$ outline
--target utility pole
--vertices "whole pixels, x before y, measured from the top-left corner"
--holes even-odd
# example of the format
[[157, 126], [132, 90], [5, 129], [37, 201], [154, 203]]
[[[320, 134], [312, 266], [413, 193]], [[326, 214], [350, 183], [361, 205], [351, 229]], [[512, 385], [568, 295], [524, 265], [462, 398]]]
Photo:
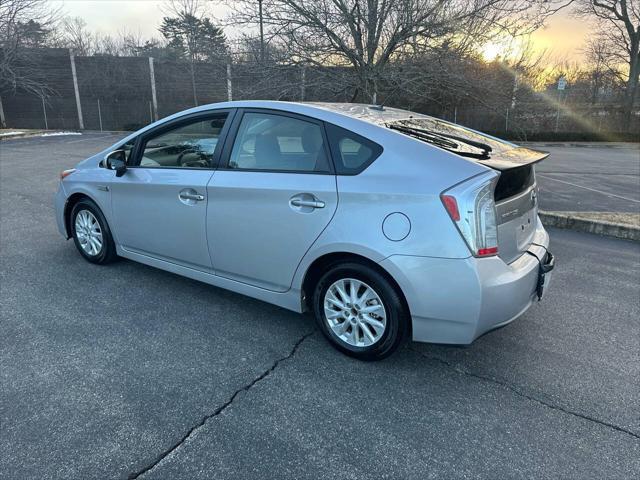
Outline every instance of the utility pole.
[[259, 19], [260, 41], [260, 58], [261, 62], [264, 62], [265, 58], [264, 38], [263, 21], [263, 0], [258, 0], [259, 6]]

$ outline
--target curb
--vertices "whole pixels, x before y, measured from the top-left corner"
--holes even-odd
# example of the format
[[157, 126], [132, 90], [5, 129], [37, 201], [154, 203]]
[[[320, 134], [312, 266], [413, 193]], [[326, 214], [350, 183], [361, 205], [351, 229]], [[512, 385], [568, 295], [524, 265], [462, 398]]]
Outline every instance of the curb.
[[553, 212], [544, 212], [540, 211], [539, 215], [544, 225], [553, 227], [573, 230], [583, 232], [596, 234], [640, 242], [640, 227], [626, 224], [616, 223], [600, 220], [577, 218], [569, 215]]

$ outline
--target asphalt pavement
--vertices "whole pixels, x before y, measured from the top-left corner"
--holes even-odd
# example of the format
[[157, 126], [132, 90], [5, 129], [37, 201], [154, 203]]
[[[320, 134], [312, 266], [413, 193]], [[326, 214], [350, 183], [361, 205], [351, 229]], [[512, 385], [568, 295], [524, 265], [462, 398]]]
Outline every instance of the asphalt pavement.
[[536, 167], [536, 175], [540, 191], [540, 208], [549, 211], [560, 211], [627, 212], [640, 213], [640, 144], [595, 144], [591, 143], [557, 144], [538, 143], [530, 146], [549, 152], [550, 156]]
[[59, 171], [117, 140], [117, 135], [86, 134], [81, 136], [16, 139], [0, 144], [0, 478], [158, 478], [514, 478], [637, 479], [640, 468], [640, 244], [563, 230], [550, 230], [557, 265], [547, 297], [511, 325], [488, 334], [464, 348], [412, 343], [384, 362], [360, 363], [333, 350], [315, 329], [311, 318], [124, 259], [105, 268], [87, 263], [56, 231], [51, 202]]

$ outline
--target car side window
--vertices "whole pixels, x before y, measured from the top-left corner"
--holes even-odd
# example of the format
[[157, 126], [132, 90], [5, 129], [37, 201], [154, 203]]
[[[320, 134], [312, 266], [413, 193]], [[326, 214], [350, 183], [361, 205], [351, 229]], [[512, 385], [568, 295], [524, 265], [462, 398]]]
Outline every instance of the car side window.
[[348, 175], [355, 175], [361, 172], [365, 169], [382, 153], [383, 149], [380, 145], [370, 140], [355, 133], [332, 124], [327, 123], [326, 126], [331, 150], [334, 161], [337, 174]]
[[229, 169], [248, 170], [281, 171], [300, 172], [319, 172], [326, 173], [330, 172], [328, 157], [321, 125], [311, 122], [283, 115], [264, 113], [247, 112], [242, 117], [231, 153], [228, 165]]
[[215, 150], [227, 117], [227, 113], [193, 121], [144, 140], [141, 150], [141, 154], [138, 166], [149, 168], [212, 168]]

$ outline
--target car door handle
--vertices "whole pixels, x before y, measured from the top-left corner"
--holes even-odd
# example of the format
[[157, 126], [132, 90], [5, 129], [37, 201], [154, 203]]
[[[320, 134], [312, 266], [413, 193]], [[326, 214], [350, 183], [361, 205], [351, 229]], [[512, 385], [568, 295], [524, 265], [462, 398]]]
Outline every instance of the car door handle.
[[202, 201], [205, 199], [204, 195], [199, 194], [187, 193], [180, 193], [180, 198], [186, 200]]
[[317, 209], [326, 207], [325, 206], [325, 202], [318, 200], [304, 200], [295, 198], [290, 201], [291, 205], [298, 207], [308, 207]]

